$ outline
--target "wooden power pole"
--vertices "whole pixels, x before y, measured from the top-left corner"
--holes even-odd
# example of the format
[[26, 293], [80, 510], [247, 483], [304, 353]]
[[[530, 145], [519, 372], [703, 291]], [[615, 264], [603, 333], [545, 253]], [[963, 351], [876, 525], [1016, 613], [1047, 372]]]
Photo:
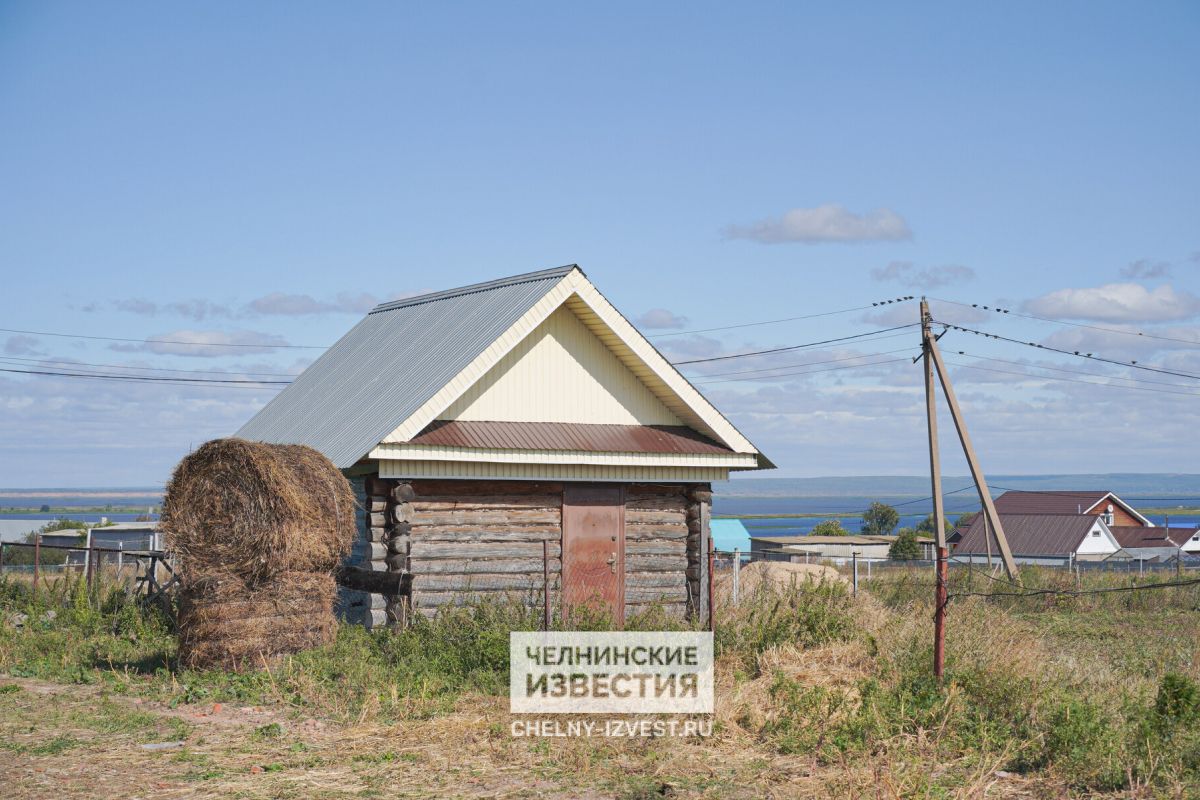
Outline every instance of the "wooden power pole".
[[933, 501], [936, 550], [934, 673], [939, 680], [943, 676], [944, 660], [945, 614], [947, 599], [948, 559], [940, 475], [940, 458], [938, 442], [934, 377], [935, 370], [940, 382], [982, 506], [985, 526], [989, 526], [995, 537], [1000, 556], [1010, 579], [1019, 580], [1017, 570], [1001, 523], [969, 436], [963, 416], [931, 328], [932, 321], [927, 302], [923, 297], [920, 306], [922, 333], [922, 348]]
[[935, 625], [934, 648], [934, 675], [939, 680], [943, 677], [944, 661], [945, 617], [947, 600], [948, 552], [945, 531], [945, 517], [941, 484], [940, 452], [938, 438], [934, 373], [935, 368], [932, 352], [936, 342], [930, 329], [930, 316], [927, 302], [922, 298], [921, 307], [923, 364], [933, 505], [933, 519], [936, 551], [935, 572]]

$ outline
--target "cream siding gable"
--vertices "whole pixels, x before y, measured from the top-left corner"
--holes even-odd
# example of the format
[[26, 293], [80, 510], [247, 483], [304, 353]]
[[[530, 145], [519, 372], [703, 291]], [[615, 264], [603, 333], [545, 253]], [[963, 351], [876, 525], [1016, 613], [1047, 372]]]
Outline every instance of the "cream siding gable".
[[[592, 334], [682, 423], [728, 447], [736, 453], [754, 454], [757, 468], [773, 467], [747, 439], [678, 372], [597, 290], [579, 270], [575, 269], [566, 275], [517, 322], [446, 385], [380, 442], [385, 445], [407, 443], [432, 421], [447, 413], [449, 409], [464, 410], [472, 401], [460, 406], [457, 401], [472, 391], [485, 375], [553, 314], [565, 305]], [[379, 450], [379, 458], [396, 457]]]
[[561, 306], [505, 356], [484, 377], [436, 418], [448, 420], [582, 423], [636, 425], [684, 425], [682, 421], [673, 413], [579, 319], [569, 307]]

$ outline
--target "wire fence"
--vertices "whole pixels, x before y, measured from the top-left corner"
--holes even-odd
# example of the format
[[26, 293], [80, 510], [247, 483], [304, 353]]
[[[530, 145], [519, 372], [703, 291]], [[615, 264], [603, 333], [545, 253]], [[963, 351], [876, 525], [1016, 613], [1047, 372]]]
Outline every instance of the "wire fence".
[[36, 598], [42, 581], [51, 576], [71, 575], [85, 579], [89, 592], [97, 585], [101, 572], [116, 585], [124, 585], [130, 593], [148, 600], [167, 602], [177, 582], [170, 554], [158, 550], [130, 551], [123, 548], [98, 547], [94, 545], [54, 545], [36, 539], [32, 542], [0, 542], [0, 577], [9, 575], [23, 582], [28, 579], [30, 591]]

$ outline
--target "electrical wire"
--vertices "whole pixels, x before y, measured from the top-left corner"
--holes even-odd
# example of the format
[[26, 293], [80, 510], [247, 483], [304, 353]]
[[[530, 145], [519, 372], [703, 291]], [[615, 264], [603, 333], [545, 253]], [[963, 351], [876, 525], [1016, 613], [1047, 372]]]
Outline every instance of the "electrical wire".
[[1131, 331], [1101, 326], [1073, 322], [1018, 312], [1006, 309], [978, 304], [972, 304], [940, 298], [931, 297], [928, 299], [955, 305], [980, 309], [1060, 325], [1077, 327], [1100, 331], [1132, 336], [1189, 344], [1195, 346], [1200, 346], [1200, 340], [1171, 337], [1148, 333], [1141, 331]]
[[76, 339], [153, 344], [166, 344], [211, 347], [244, 348], [258, 348], [262, 349], [273, 348], [308, 349], [327, 349], [327, 346], [317, 346], [288, 344], [218, 343], [182, 340], [154, 339], [143, 339], [71, 334], [30, 330], [0, 328], [0, 332]]
[[271, 381], [265, 380], [219, 379], [123, 375], [77, 372], [67, 372], [43, 370], [28, 370], [9, 368], [0, 368], [0, 372], [46, 376], [97, 379], [136, 382], [165, 383], [180, 385], [204, 384], [219, 385], [253, 384], [255, 388], [264, 388], [274, 385], [287, 385], [292, 381]]
[[1042, 381], [1050, 381], [1067, 382], [1086, 385], [1175, 395], [1200, 398], [1200, 392], [1175, 391], [1139, 386], [1131, 386], [1119, 384], [1100, 383], [1092, 381], [1054, 376], [1034, 375], [1029, 373], [986, 367], [954, 361], [947, 359], [947, 363], [963, 368], [1024, 377]]
[[854, 340], [882, 333], [920, 326], [922, 324], [917, 322], [858, 334], [802, 344], [736, 354], [671, 362], [675, 366], [680, 366], [698, 363], [705, 363], [761, 355], [798, 350], [837, 342]]
[[1118, 380], [1136, 383], [1145, 383], [1186, 389], [1188, 386], [1177, 383], [1140, 378], [1132, 378], [1085, 371], [1081, 370], [1075, 370], [1038, 364], [1033, 364], [994, 357], [984, 356], [959, 350], [957, 354], [984, 360], [1037, 369], [1049, 370], [1071, 374], [1088, 376], [1113, 380]]
[[[754, 380], [772, 380], [778, 378], [782, 378], [858, 368], [909, 361], [909, 358], [891, 358], [867, 363], [846, 365], [835, 367], [828, 367], [820, 369], [790, 372], [777, 375], [763, 376], [756, 378], [725, 378], [708, 381], [692, 381], [699, 385], [707, 385], [731, 382], [742, 382]], [[884, 354], [866, 354], [855, 358], [867, 358]], [[904, 351], [910, 351], [912, 348], [905, 348]]]
[[[708, 373], [689, 376], [691, 378], [700, 378], [721, 377], [733, 375], [741, 375], [768, 372], [784, 369], [788, 369], [847, 360], [852, 360], [861, 356], [850, 356], [845, 358], [831, 359], [826, 361], [794, 363], [754, 369], [714, 373]], [[905, 332], [878, 337], [878, 339], [864, 339], [859, 342], [886, 340], [911, 335]], [[875, 355], [889, 354], [911, 350], [911, 348], [902, 348], [891, 351], [884, 351]]]
[[914, 300], [912, 295], [899, 298], [874, 302], [869, 305], [860, 306], [851, 308], [792, 317], [715, 327], [703, 329], [695, 329], [654, 334], [648, 338], [662, 338], [685, 335], [714, 332], [777, 324], [843, 314], [857, 311], [868, 310], [884, 305]]
[[1127, 362], [1097, 356], [1079, 351], [1071, 351], [981, 331], [940, 321], [935, 322], [950, 329], [962, 331], [989, 338], [1076, 357], [1137, 369], [1192, 379], [1200, 380], [1200, 375], [1187, 373], [1139, 364], [1135, 361]]
[[31, 359], [12, 357], [0, 357], [0, 362], [41, 365], [66, 368], [85, 367], [94, 367], [156, 372], [180, 372], [194, 374], [228, 375], [233, 374], [241, 375], [296, 378], [297, 374], [292, 373], [227, 371], [217, 370], [203, 370], [179, 368], [151, 367], [145, 367], [116, 364], [94, 363], [52, 359]]

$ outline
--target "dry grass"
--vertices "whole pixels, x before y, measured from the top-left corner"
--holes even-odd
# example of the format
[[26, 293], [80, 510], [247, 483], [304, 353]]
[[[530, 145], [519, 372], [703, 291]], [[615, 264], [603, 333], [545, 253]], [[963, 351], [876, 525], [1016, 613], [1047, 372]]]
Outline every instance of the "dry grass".
[[161, 525], [169, 548], [177, 557], [179, 571], [190, 581], [212, 574], [239, 574], [250, 583], [265, 582], [284, 572], [332, 572], [348, 553], [356, 531], [354, 493], [340, 471], [324, 455], [303, 445], [273, 445], [230, 438], [209, 441], [181, 461], [166, 488]]

